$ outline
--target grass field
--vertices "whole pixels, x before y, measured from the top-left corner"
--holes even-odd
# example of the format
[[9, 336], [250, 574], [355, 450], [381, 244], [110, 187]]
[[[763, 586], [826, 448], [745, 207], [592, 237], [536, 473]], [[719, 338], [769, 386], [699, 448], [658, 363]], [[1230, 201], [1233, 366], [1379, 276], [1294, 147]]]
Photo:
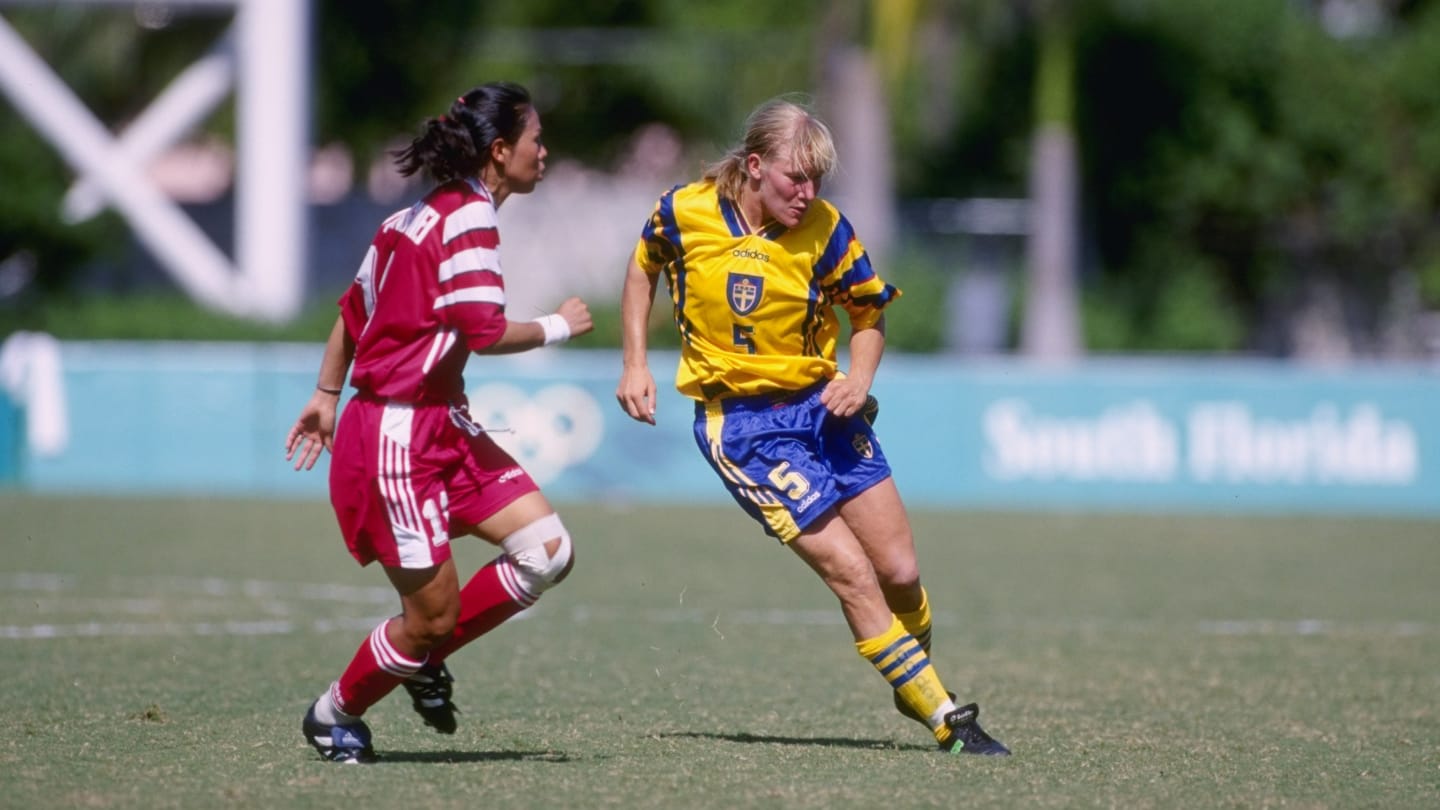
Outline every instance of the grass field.
[[[936, 616], [936, 661], [948, 686], [982, 705], [984, 725], [1016, 751], [1011, 759], [952, 758], [936, 751], [927, 732], [896, 714], [880, 677], [856, 655], [832, 599], [808, 570], [729, 509], [567, 507], [562, 511], [577, 540], [577, 571], [530, 612], [451, 658], [463, 725], [453, 738], [431, 734], [396, 693], [368, 714], [383, 762], [366, 768], [320, 762], [298, 733], [302, 712], [395, 601], [379, 569], [360, 569], [348, 559], [324, 503], [65, 499], [0, 493], [0, 808], [396, 807], [461, 808], [1157, 807], [1440, 808], [1440, 522], [923, 513], [913, 515]], [[468, 540], [456, 549], [464, 574], [490, 557], [489, 548]]]

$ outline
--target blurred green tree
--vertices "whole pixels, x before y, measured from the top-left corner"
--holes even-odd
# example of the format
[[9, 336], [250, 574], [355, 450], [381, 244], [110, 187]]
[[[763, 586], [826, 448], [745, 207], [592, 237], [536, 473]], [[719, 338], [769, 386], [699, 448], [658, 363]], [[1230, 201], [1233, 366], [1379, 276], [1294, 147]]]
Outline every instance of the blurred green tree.
[[809, 17], [824, 5], [814, 0], [777, 4], [763, 0], [730, 0], [701, 4], [675, 0], [434, 0], [420, 14], [405, 0], [317, 0], [317, 140], [345, 142], [362, 155], [376, 156], [396, 138], [409, 135], [420, 120], [443, 110], [458, 90], [498, 78], [520, 82], [530, 88], [545, 119], [546, 138], [556, 153], [602, 166], [620, 157], [637, 127], [663, 121], [691, 140], [726, 142], [755, 101], [782, 91], [807, 90], [814, 84], [815, 40]]
[[[730, 141], [753, 103], [780, 92], [818, 90], [837, 41], [868, 46], [889, 97], [887, 114], [894, 141], [895, 181], [899, 197], [1027, 196], [1033, 136], [1047, 106], [1037, 100], [1046, 28], [1027, 12], [1042, 5], [1065, 10], [1073, 52], [1073, 118], [1086, 248], [1082, 270], [1086, 339], [1092, 350], [1179, 349], [1289, 354], [1297, 351], [1297, 324], [1329, 297], [1356, 352], [1376, 352], [1399, 306], [1440, 308], [1440, 25], [1440, 1], [1398, 0], [1359, 6], [1334, 0], [1046, 0], [1043, 4], [988, 0], [719, 1], [701, 4], [680, 0], [433, 0], [421, 7], [398, 0], [315, 0], [315, 141], [347, 143], [362, 158], [373, 157], [446, 105], [455, 90], [497, 77], [521, 81], [535, 91], [555, 153], [608, 167], [624, 154], [636, 127], [662, 121], [707, 157]], [[230, 24], [226, 14], [177, 12], [156, 23], [153, 6], [25, 5], [5, 9], [5, 17], [53, 64], [102, 121], [119, 127]], [[110, 216], [77, 228], [59, 223], [57, 206], [72, 174], [16, 115], [0, 116], [0, 309], [29, 312], [5, 293], [15, 268], [40, 268], [30, 294], [54, 295], [88, 263], [117, 262], [124, 229]], [[222, 109], [206, 125], [223, 134], [231, 123]]]
[[[1433, 78], [1440, 73], [1440, 4], [1426, 1], [1368, 4], [1358, 19], [1343, 2], [1071, 0], [1076, 39], [1077, 135], [1081, 156], [1084, 220], [1090, 246], [1085, 274], [1087, 340], [1091, 349], [1247, 350], [1287, 356], [1298, 351], [1300, 325], [1329, 302], [1331, 324], [1357, 354], [1380, 352], [1397, 311], [1440, 303], [1440, 99]], [[952, 78], [910, 82], [911, 107], [924, 88], [946, 88], [949, 126], [922, 128], [925, 116], [896, 117], [903, 194], [915, 196], [1026, 196], [1026, 140], [1036, 125], [1025, 88], [1034, 84], [1042, 29], [1025, 18], [1019, 5], [980, 0], [931, 4], [929, 25], [945, 28], [959, 55], [942, 66]]]

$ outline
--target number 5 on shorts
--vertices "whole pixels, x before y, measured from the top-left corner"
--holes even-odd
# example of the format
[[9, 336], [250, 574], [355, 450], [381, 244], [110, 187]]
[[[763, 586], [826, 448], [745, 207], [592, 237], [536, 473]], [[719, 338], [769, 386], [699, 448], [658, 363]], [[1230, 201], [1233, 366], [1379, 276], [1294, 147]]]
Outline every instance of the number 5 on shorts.
[[810, 482], [802, 473], [789, 469], [790, 463], [786, 460], [773, 468], [768, 475], [769, 481], [779, 490], [783, 492], [792, 500], [799, 500], [810, 490]]

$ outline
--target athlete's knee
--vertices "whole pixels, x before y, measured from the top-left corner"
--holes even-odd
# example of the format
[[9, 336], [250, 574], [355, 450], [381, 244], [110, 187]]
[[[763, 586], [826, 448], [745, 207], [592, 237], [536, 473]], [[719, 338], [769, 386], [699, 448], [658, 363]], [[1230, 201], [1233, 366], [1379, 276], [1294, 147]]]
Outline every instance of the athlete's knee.
[[557, 514], [551, 513], [514, 532], [502, 541], [501, 546], [510, 559], [517, 576], [525, 590], [537, 596], [562, 581], [573, 568], [574, 556], [571, 538]]
[[913, 562], [909, 564], [903, 564], [883, 569], [877, 566], [877, 573], [882, 589], [889, 595], [911, 595], [918, 600], [920, 588], [919, 568]]
[[429, 621], [423, 628], [423, 642], [426, 649], [432, 649], [449, 639], [453, 634], [457, 623], [454, 616], [446, 616]]
[[407, 611], [403, 618], [403, 631], [413, 646], [420, 650], [428, 651], [451, 637], [455, 629], [458, 618], [458, 610], [445, 610], [434, 614], [423, 614], [417, 611]]

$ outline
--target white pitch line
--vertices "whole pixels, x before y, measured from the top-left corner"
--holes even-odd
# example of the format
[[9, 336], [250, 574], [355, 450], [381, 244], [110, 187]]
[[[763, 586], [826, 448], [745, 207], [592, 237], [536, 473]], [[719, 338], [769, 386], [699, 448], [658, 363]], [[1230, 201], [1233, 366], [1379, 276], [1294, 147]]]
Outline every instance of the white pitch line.
[[288, 635], [306, 630], [319, 633], [342, 631], [353, 632], [373, 629], [385, 616], [360, 618], [322, 619], [309, 622], [273, 621], [239, 621], [180, 623], [169, 622], [147, 623], [127, 622], [113, 623], [89, 622], [70, 624], [0, 625], [0, 640], [56, 639], [65, 638], [103, 638]]
[[[48, 604], [67, 594], [79, 594], [61, 603], [74, 614], [76, 605], [91, 606], [98, 599], [112, 619], [118, 611], [149, 614], [164, 612], [167, 598], [229, 600], [228, 611], [234, 613], [234, 600], [262, 602], [272, 618], [187, 622], [161, 621], [89, 621], [0, 624], [0, 641], [86, 638], [208, 636], [260, 636], [365, 631], [388, 617], [364, 609], [364, 615], [291, 620], [272, 616], [307, 613], [302, 603], [333, 603], [371, 608], [398, 602], [392, 589], [319, 583], [291, 583], [256, 580], [230, 580], [214, 577], [88, 577], [49, 573], [0, 573], [0, 597], [33, 599], [19, 594], [43, 594]], [[539, 614], [576, 624], [601, 623], [682, 624], [705, 626], [719, 634], [719, 626], [836, 626], [845, 623], [839, 610], [740, 609], [716, 614], [711, 608], [627, 608], [610, 605], [578, 604], [553, 613], [541, 605], [516, 615], [518, 621]], [[1241, 637], [1421, 637], [1437, 632], [1434, 624], [1420, 621], [1348, 622], [1319, 619], [1235, 619], [1195, 621], [1190, 628], [1199, 635]], [[1160, 631], [1169, 626], [1165, 622], [1068, 618], [999, 621], [1003, 625], [1042, 632], [1124, 633]], [[962, 626], [962, 616], [938, 610], [933, 616], [937, 626]], [[97, 588], [93, 579], [103, 579], [107, 588]], [[127, 597], [125, 593], [142, 593], [144, 597]]]
[[[93, 638], [286, 635], [308, 632], [312, 633], [355, 632], [371, 629], [388, 616], [322, 618], [306, 621], [270, 620], [207, 622], [80, 622], [67, 624], [49, 623], [0, 625], [0, 641], [72, 638]], [[685, 624], [707, 626], [718, 634], [721, 622], [733, 626], [831, 626], [843, 624], [843, 618], [825, 611], [745, 610], [709, 615], [694, 611], [652, 610], [623, 610], [615, 608], [579, 605], [570, 608], [568, 621], [579, 624], [602, 622], [641, 624]], [[1290, 621], [1256, 620], [1201, 621], [1192, 625], [1195, 633], [1214, 636], [1319, 637], [1361, 636], [1366, 637], [1420, 637], [1435, 632], [1427, 623], [1413, 621], [1354, 623], [1314, 620]], [[1143, 625], [1132, 622], [1082, 622], [1089, 632], [1129, 632], [1144, 629], [1159, 630], [1160, 624]], [[1029, 620], [1020, 624], [1049, 632], [1078, 625], [1073, 620]], [[518, 614], [512, 621], [534, 617], [537, 607]]]
[[1200, 622], [1196, 628], [1201, 634], [1224, 636], [1324, 636], [1360, 634], [1407, 637], [1424, 635], [1430, 630], [1425, 623], [1410, 621], [1358, 623], [1350, 623], [1313, 619], [1298, 620], [1233, 620]]
[[[397, 604], [398, 600], [392, 588], [381, 586], [356, 586], [321, 583], [293, 583], [249, 579], [231, 580], [214, 577], [142, 576], [125, 577], [107, 576], [102, 578], [110, 591], [137, 592], [147, 596], [164, 595], [188, 595], [212, 597], [243, 597], [253, 599], [269, 599], [292, 598], [308, 600], [368, 604]], [[102, 577], [87, 577], [65, 574], [21, 572], [17, 573], [0, 573], [0, 593], [7, 591], [52, 593], [78, 592], [92, 594], [103, 589], [96, 588], [92, 580]]]

